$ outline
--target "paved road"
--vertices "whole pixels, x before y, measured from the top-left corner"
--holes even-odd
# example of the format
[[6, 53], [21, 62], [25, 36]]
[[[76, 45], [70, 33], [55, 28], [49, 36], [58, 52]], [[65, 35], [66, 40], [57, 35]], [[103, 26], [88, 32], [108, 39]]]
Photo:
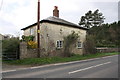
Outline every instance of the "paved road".
[[61, 64], [57, 64], [43, 67], [33, 67], [26, 69], [19, 70], [15, 71], [3, 72], [2, 75], [3, 73], [2, 77], [5, 78], [118, 78], [118, 56], [113, 56], [109, 57], [106, 57], [94, 59], [90, 60], [80, 61], [68, 63]]

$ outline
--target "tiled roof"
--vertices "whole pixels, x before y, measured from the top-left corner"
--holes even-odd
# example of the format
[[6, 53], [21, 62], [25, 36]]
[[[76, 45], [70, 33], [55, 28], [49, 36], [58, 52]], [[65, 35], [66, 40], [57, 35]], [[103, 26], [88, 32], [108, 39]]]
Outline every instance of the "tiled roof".
[[[53, 16], [49, 17], [40, 21], [40, 23], [46, 22], [51, 23], [57, 24], [71, 26], [69, 27], [79, 28], [85, 30], [89, 30], [86, 28], [84, 28], [78, 25], [67, 21], [57, 17]], [[20, 30], [25, 30], [33, 26], [37, 25], [37, 23], [35, 23], [31, 25]]]

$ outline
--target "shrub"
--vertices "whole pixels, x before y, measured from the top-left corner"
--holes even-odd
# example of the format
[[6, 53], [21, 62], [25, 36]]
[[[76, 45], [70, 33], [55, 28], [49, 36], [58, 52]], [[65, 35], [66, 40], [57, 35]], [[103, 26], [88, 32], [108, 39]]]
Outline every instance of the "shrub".
[[37, 48], [37, 42], [33, 41], [28, 41], [27, 44], [28, 44], [28, 48]]
[[16, 38], [10, 38], [12, 39], [3, 40], [2, 43], [2, 48], [3, 52], [7, 53], [10, 52], [15, 52], [18, 48], [20, 41]]
[[64, 38], [64, 52], [63, 53], [64, 57], [70, 57], [72, 55], [71, 51], [73, 46], [76, 42], [79, 36], [78, 35], [78, 34], [73, 31], [72, 33], [65, 37]]
[[27, 41], [25, 42], [32, 41], [33, 41], [34, 37], [35, 36], [29, 35], [31, 36], [24, 36], [23, 34], [22, 39], [22, 41]]
[[[2, 43], [2, 55], [3, 59], [7, 59], [12, 58], [10, 59], [14, 58], [19, 58], [18, 54], [19, 56], [19, 46], [20, 42], [19, 39], [15, 38], [9, 38], [11, 39], [3, 40]], [[17, 57], [16, 56], [17, 54]]]
[[93, 35], [87, 35], [86, 40], [83, 44], [83, 52], [84, 56], [86, 54], [95, 54], [96, 52], [95, 44], [94, 37]]
[[27, 42], [27, 47], [30, 48], [37, 48], [37, 42], [33, 41], [34, 37], [35, 36], [29, 35], [31, 36], [24, 36], [23, 34], [22, 38], [22, 42], [23, 41]]

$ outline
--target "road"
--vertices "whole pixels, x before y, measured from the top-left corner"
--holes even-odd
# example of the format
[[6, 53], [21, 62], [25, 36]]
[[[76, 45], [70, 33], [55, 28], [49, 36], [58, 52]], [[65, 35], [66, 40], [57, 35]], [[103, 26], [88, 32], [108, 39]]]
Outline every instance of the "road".
[[56, 64], [48, 66], [44, 66], [40, 67], [41, 66], [36, 67], [32, 67], [27, 69], [15, 70], [7, 72], [3, 72], [2, 75], [3, 78], [118, 78], [118, 56], [116, 55], [112, 56], [106, 57], [101, 58], [91, 59], [88, 60], [78, 61], [60, 64]]

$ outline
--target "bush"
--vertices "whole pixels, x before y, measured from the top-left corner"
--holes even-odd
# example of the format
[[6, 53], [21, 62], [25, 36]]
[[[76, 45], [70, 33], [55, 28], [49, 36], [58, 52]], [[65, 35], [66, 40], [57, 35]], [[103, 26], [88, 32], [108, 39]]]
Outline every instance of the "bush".
[[73, 46], [76, 42], [79, 36], [78, 35], [78, 34], [73, 31], [72, 33], [65, 37], [64, 38], [64, 52], [63, 53], [64, 57], [68, 57], [72, 56], [72, 55], [71, 51]]
[[19, 39], [15, 38], [9, 38], [11, 39], [3, 40], [2, 43], [2, 50], [4, 53], [15, 52], [18, 48], [20, 43]]
[[27, 42], [27, 47], [30, 48], [37, 48], [37, 42], [34, 41], [34, 39], [35, 37], [31, 35], [29, 36], [24, 36], [23, 34], [22, 38], [22, 42], [23, 41]]
[[33, 41], [34, 37], [35, 36], [29, 35], [31, 36], [24, 36], [23, 34], [22, 39], [22, 41], [27, 41], [25, 42], [32, 41]]
[[34, 41], [28, 41], [27, 44], [28, 44], [28, 48], [37, 48], [37, 43]]
[[19, 46], [20, 42], [19, 39], [15, 38], [9, 38], [11, 39], [3, 40], [2, 43], [2, 58], [5, 59], [19, 59]]
[[84, 56], [86, 54], [95, 54], [96, 52], [95, 43], [94, 38], [95, 37], [91, 35], [87, 35], [86, 40], [83, 44], [83, 52]]

